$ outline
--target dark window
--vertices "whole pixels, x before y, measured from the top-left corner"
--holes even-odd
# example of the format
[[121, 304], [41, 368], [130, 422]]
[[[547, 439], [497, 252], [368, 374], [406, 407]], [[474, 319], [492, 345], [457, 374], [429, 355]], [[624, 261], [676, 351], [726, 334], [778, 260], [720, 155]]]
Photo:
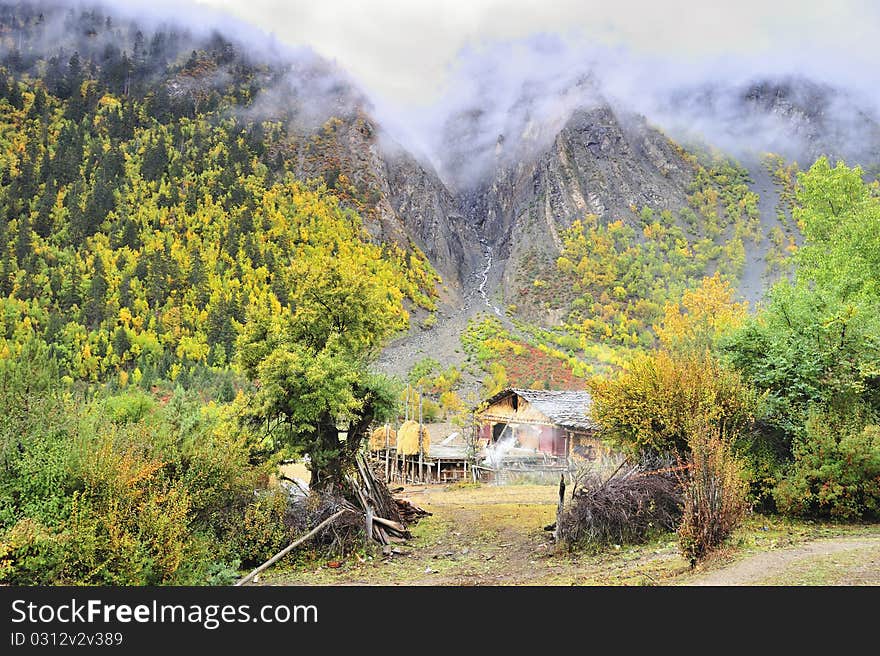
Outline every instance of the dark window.
[[492, 430], [492, 441], [495, 442], [498, 440], [506, 428], [508, 424], [500, 422], [493, 425]]

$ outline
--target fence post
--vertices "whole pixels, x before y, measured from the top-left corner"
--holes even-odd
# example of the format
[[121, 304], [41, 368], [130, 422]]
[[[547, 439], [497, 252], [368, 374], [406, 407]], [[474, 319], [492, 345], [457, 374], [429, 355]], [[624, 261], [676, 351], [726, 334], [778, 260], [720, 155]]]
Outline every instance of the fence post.
[[563, 512], [565, 489], [566, 488], [564, 474], [563, 472], [560, 476], [559, 491], [559, 496], [556, 517], [556, 527], [554, 533], [555, 542], [558, 544], [560, 540], [561, 533], [560, 524], [560, 520]]
[[390, 444], [390, 429], [389, 424], [386, 423], [385, 428], [385, 480], [386, 484], [390, 482], [390, 471], [389, 473], [390, 465], [390, 456], [389, 452]]

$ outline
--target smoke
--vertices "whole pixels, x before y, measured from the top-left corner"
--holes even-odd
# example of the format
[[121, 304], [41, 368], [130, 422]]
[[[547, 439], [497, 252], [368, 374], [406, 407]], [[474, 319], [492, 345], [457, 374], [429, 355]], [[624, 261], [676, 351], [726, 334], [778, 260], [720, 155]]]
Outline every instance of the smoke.
[[506, 456], [516, 445], [516, 437], [508, 424], [499, 436], [496, 441], [487, 445], [484, 450], [484, 464], [493, 469], [500, 469]]

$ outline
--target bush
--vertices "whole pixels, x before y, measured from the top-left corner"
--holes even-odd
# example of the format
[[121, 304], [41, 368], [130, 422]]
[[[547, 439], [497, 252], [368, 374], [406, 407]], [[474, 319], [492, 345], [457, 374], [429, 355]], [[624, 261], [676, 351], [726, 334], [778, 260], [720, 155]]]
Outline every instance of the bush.
[[786, 476], [775, 488], [774, 495], [777, 506], [781, 512], [794, 515], [824, 517], [847, 520], [880, 518], [880, 427], [871, 424], [862, 428], [843, 425], [841, 421], [824, 414], [812, 416], [807, 425], [806, 436], [794, 443], [794, 460]]
[[751, 432], [738, 438], [734, 444], [734, 450], [743, 467], [743, 474], [748, 486], [748, 502], [755, 511], [765, 514], [770, 514], [778, 512], [774, 491], [781, 479], [785, 467], [790, 458], [790, 446], [782, 432], [762, 421], [758, 421]]
[[107, 398], [104, 404], [108, 416], [118, 423], [138, 422], [146, 418], [155, 407], [156, 403], [154, 399], [141, 391], [132, 391]]
[[593, 415], [603, 426], [608, 437], [631, 453], [646, 451], [653, 453], [688, 453], [688, 433], [695, 417], [704, 418], [714, 426], [724, 425], [728, 431], [741, 430], [751, 424], [760, 407], [760, 398], [737, 372], [723, 365], [709, 352], [672, 353], [659, 351], [652, 354], [637, 355], [629, 364], [628, 369], [613, 378], [594, 378], [589, 384], [593, 399]]
[[287, 494], [280, 490], [267, 490], [256, 496], [255, 500], [244, 507], [243, 518], [239, 515], [234, 516], [228, 539], [233, 552], [240, 558], [243, 565], [250, 566], [262, 563], [280, 550], [290, 542], [291, 535], [285, 524], [285, 516], [288, 504]]
[[77, 584], [115, 585], [199, 584], [230, 581], [230, 571], [243, 561], [257, 561], [285, 540], [284, 496], [268, 491], [268, 465], [253, 464], [251, 440], [227, 416], [232, 409], [189, 401], [180, 393], [164, 406], [149, 396], [130, 393], [80, 404], [50, 385], [34, 385], [46, 364], [40, 354], [32, 354], [16, 363], [0, 362], [0, 582], [21, 585]]
[[735, 456], [729, 438], [725, 437], [719, 429], [706, 424], [693, 430], [689, 440], [691, 452], [688, 462], [689, 467], [681, 478], [684, 503], [682, 521], [678, 530], [680, 551], [690, 562], [692, 567], [724, 542], [738, 525], [747, 510], [747, 485], [744, 480], [742, 464]]
[[667, 462], [656, 461], [637, 465], [624, 465], [605, 480], [594, 470], [583, 474], [572, 494], [571, 501], [558, 518], [560, 539], [572, 546], [593, 547], [625, 543], [643, 543], [658, 533], [674, 530], [681, 516], [681, 497], [677, 478]]

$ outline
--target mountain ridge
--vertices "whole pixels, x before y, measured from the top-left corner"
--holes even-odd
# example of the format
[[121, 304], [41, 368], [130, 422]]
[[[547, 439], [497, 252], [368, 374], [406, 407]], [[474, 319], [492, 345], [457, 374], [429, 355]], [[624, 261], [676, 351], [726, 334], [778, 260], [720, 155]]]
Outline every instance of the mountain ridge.
[[[389, 346], [379, 365], [403, 375], [417, 360], [440, 350], [445, 364], [464, 361], [456, 340], [482, 311], [497, 318], [505, 329], [528, 340], [531, 328], [566, 333], [584, 346], [611, 333], [613, 343], [634, 344], [650, 340], [650, 326], [663, 304], [702, 276], [719, 271], [741, 286], [742, 295], [755, 303], [770, 280], [784, 273], [778, 263], [797, 242], [798, 232], [790, 217], [791, 182], [786, 160], [749, 159], [745, 165], [705, 144], [674, 140], [650, 119], [603, 96], [590, 75], [578, 80], [556, 116], [533, 110], [527, 93], [517, 100], [516, 111], [525, 118], [523, 134], [487, 134], [490, 122], [478, 108], [451, 116], [444, 126], [449, 158], [435, 167], [414, 155], [384, 128], [365, 94], [333, 66], [312, 53], [284, 63], [249, 56], [246, 45], [215, 31], [142, 31], [135, 22], [110, 18], [96, 10], [66, 11], [63, 3], [5, 3], [0, 4], [0, 44], [4, 64], [23, 85], [37, 80], [65, 100], [71, 123], [102, 100], [90, 95], [88, 80], [105, 86], [126, 112], [127, 97], [140, 98], [157, 120], [184, 121], [204, 115], [246, 126], [249, 146], [272, 176], [286, 170], [301, 180], [322, 180], [343, 205], [357, 211], [371, 240], [405, 263], [420, 289], [410, 298], [411, 329]], [[790, 133], [805, 141], [810, 158], [821, 152], [865, 157], [880, 140], [877, 122], [844, 93], [838, 103], [834, 88], [796, 79], [762, 79], [749, 86], [682, 90], [667, 109], [688, 117], [697, 106], [729, 123], [742, 114], [729, 109], [739, 103], [751, 112], [741, 131], [767, 120], [790, 125]], [[609, 239], [612, 281], [598, 285], [561, 268], [564, 261], [588, 262], [596, 253], [576, 251], [585, 228], [596, 244]], [[846, 121], [864, 120], [868, 136], [856, 151], [828, 116], [838, 106], [846, 107]], [[65, 37], [48, 48], [46, 35], [63, 29]], [[164, 191], [173, 205], [175, 195], [189, 193], [172, 185]], [[458, 176], [445, 183], [440, 174], [454, 169]], [[657, 277], [667, 278], [665, 292], [656, 286]], [[85, 87], [65, 89], [70, 79]], [[228, 193], [226, 176], [217, 192]]]

